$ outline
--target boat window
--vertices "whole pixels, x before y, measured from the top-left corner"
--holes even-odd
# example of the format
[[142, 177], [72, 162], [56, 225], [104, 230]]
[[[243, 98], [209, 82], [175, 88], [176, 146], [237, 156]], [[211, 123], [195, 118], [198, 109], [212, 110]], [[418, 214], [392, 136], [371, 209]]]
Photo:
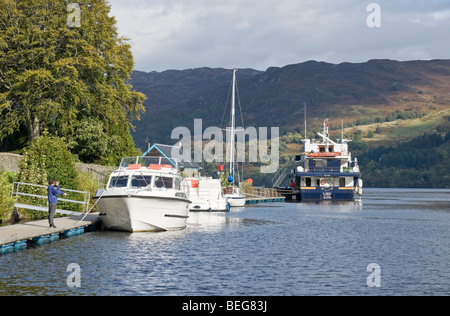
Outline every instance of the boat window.
[[127, 187], [128, 180], [128, 176], [122, 175], [124, 176], [120, 176], [112, 177], [110, 181], [109, 188], [118, 187], [116, 188]]
[[223, 193], [226, 194], [232, 194], [233, 192], [233, 188], [231, 187], [227, 187], [223, 188]]
[[181, 190], [181, 185], [180, 180], [179, 178], [175, 178], [175, 189], [177, 190]]
[[314, 160], [314, 167], [319, 168], [323, 168], [327, 167], [327, 160], [325, 159], [316, 159], [318, 160]]
[[154, 186], [157, 188], [172, 188], [173, 186], [173, 178], [156, 176]]
[[328, 160], [327, 167], [329, 168], [336, 169], [333, 171], [339, 171], [340, 167], [340, 162], [341, 164], [340, 160]]
[[131, 187], [139, 188], [148, 186], [151, 184], [151, 180], [152, 176], [137, 175], [133, 175], [131, 179]]

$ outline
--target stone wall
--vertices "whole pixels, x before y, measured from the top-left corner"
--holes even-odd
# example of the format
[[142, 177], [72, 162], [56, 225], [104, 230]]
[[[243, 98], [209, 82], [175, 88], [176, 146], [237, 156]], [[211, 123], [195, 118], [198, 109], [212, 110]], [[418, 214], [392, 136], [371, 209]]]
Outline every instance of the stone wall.
[[2, 167], [6, 170], [4, 171], [13, 172], [18, 172], [20, 171], [19, 166], [19, 162], [22, 157], [21, 155], [9, 153], [0, 153], [0, 168]]
[[[20, 172], [19, 166], [19, 162], [22, 157], [21, 155], [9, 153], [0, 153], [0, 168], [3, 167], [6, 171], [11, 172]], [[104, 166], [100, 165], [90, 164], [77, 163], [76, 166], [78, 172], [92, 172], [100, 174], [107, 173], [112, 171], [116, 169], [116, 167], [110, 166]]]

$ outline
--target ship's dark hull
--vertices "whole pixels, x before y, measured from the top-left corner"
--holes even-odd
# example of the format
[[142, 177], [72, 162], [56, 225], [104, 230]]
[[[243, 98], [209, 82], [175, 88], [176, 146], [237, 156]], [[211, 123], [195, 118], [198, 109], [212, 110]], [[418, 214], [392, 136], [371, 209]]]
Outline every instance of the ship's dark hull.
[[301, 193], [297, 195], [297, 199], [303, 201], [320, 201], [324, 200], [339, 201], [353, 201], [355, 198], [355, 188], [351, 187], [328, 187], [330, 188], [322, 187], [301, 187], [299, 191]]

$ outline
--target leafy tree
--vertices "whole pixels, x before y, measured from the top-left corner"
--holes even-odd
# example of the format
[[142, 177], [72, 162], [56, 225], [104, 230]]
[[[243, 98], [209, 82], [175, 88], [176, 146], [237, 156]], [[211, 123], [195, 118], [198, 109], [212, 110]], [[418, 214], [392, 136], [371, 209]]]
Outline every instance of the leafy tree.
[[107, 152], [108, 144], [111, 141], [103, 128], [103, 124], [99, 121], [93, 118], [85, 118], [75, 124], [74, 128], [75, 132], [72, 141], [69, 145], [82, 161], [89, 163], [97, 162], [102, 157], [106, 156]]
[[[53, 0], [0, 0], [0, 140], [25, 128], [28, 132], [29, 141], [38, 138], [46, 127], [53, 134], [63, 136], [69, 142], [77, 135], [75, 129], [77, 121], [83, 118], [92, 118], [103, 124], [104, 132], [111, 137], [128, 137], [132, 119], [140, 119], [140, 113], [144, 111], [143, 102], [146, 96], [137, 92], [127, 83], [134, 66], [131, 50], [126, 38], [120, 37], [117, 32], [114, 17], [109, 17], [110, 7], [106, 0], [91, 0], [87, 2], [80, 2], [81, 27], [70, 27], [67, 22], [68, 16], [67, 8], [69, 1]], [[116, 142], [121, 148], [119, 154], [124, 155], [134, 150], [134, 143], [128, 139]]]

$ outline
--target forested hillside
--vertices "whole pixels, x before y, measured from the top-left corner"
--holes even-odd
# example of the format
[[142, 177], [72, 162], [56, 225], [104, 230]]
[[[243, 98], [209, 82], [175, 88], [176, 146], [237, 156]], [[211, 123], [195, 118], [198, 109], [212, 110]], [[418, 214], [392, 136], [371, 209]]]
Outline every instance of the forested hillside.
[[450, 188], [450, 166], [449, 162], [450, 144], [450, 131], [444, 136], [438, 133], [426, 134], [414, 138], [410, 141], [387, 147], [383, 146], [362, 150], [357, 150], [353, 153], [357, 155], [361, 165], [363, 177], [366, 184], [372, 187], [417, 187]]

